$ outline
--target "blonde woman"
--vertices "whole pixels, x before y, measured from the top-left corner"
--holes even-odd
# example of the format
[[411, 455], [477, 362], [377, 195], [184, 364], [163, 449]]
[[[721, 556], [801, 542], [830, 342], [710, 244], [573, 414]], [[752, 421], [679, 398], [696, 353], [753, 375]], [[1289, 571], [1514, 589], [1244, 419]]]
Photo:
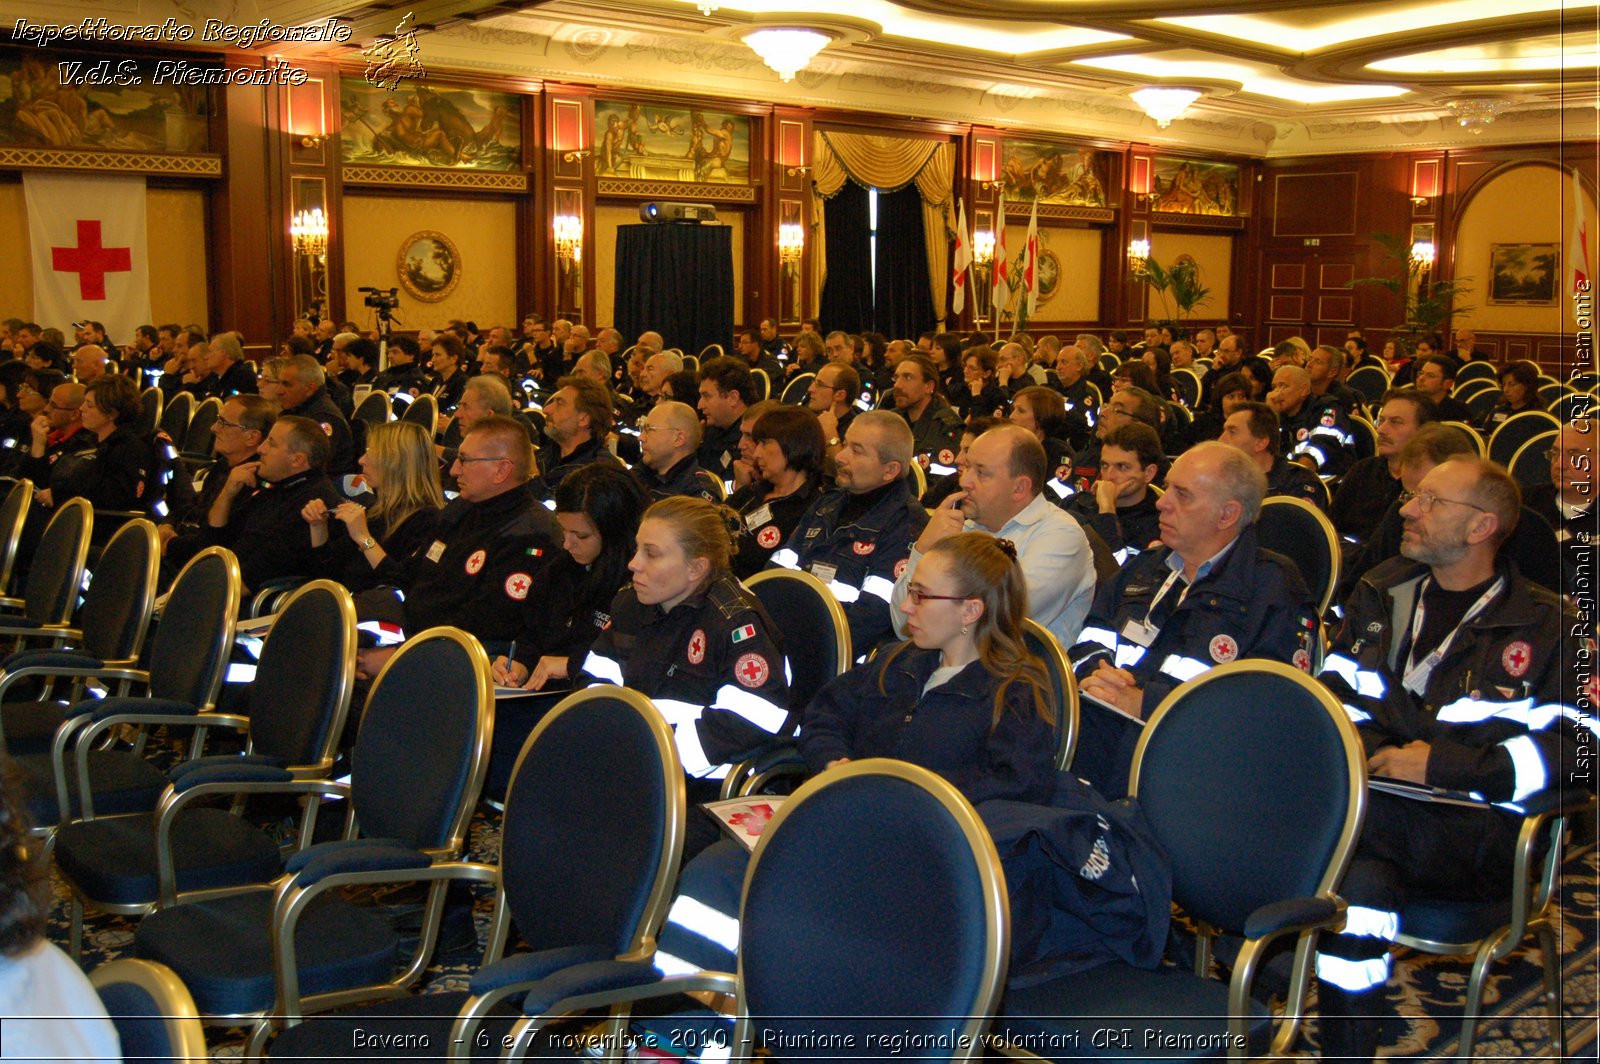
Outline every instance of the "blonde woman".
[[[391, 422], [371, 427], [366, 451], [359, 461], [368, 486], [378, 499], [369, 509], [353, 501], [345, 501], [330, 511], [320, 499], [310, 501], [301, 514], [310, 526], [311, 540], [319, 571], [341, 581], [354, 592], [397, 581], [409, 559], [427, 549], [436, 537], [443, 500], [433, 444], [425, 428], [412, 422]], [[334, 537], [330, 531], [333, 520], [342, 523], [347, 536]]]

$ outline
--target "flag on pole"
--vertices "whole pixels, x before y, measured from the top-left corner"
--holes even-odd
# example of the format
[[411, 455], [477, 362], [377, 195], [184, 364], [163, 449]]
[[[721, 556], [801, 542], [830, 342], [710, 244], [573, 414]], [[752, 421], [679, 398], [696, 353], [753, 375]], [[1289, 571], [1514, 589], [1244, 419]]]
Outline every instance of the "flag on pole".
[[33, 320], [69, 333], [72, 322], [87, 320], [101, 321], [111, 337], [131, 339], [137, 326], [151, 322], [146, 220], [146, 181], [142, 178], [24, 173], [23, 178], [29, 228], [34, 295]]
[[965, 304], [965, 291], [968, 271], [972, 260], [972, 250], [965, 216], [964, 201], [958, 199], [958, 213], [954, 252], [952, 262], [952, 284], [953, 288], [952, 313], [957, 316], [963, 311]]
[[1578, 171], [1574, 168], [1572, 174], [1573, 200], [1573, 221], [1568, 253], [1572, 279], [1571, 286], [1571, 297], [1574, 320], [1582, 329], [1584, 320], [1592, 321], [1593, 299], [1580, 299], [1592, 288], [1592, 279], [1590, 275], [1583, 193]]
[[994, 322], [997, 326], [1010, 299], [1011, 291], [1008, 256], [1005, 233], [1006, 228], [1004, 190], [1000, 195], [1000, 201], [996, 225], [993, 263], [992, 308]]
[[1024, 252], [1022, 281], [1026, 295], [1026, 316], [1031, 320], [1036, 310], [1038, 290], [1038, 263], [1039, 255], [1037, 225], [1037, 196], [1033, 202], [1026, 238]]

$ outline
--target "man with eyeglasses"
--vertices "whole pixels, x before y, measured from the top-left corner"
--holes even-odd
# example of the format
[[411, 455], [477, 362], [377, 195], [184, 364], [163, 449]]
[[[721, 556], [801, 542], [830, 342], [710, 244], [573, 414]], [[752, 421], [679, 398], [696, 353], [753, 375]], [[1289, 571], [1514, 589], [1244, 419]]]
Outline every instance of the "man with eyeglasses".
[[1125, 796], [1134, 753], [1143, 723], [1173, 689], [1218, 665], [1249, 658], [1274, 659], [1309, 671], [1317, 611], [1294, 563], [1258, 545], [1255, 524], [1266, 489], [1266, 476], [1247, 455], [1223, 443], [1207, 440], [1179, 456], [1168, 473], [1166, 491], [1157, 502], [1161, 545], [1136, 557], [1100, 587], [1078, 643], [1068, 651], [1084, 697], [1080, 742], [1073, 769], [1110, 799]]
[[1559, 543], [1585, 543], [1595, 532], [1594, 502], [1597, 489], [1597, 437], [1600, 433], [1600, 422], [1592, 414], [1564, 424], [1549, 453], [1551, 483], [1534, 487], [1528, 492], [1527, 505], [1550, 521]]
[[34, 417], [30, 426], [31, 444], [21, 467], [22, 474], [38, 484], [48, 484], [52, 468], [63, 459], [72, 460], [72, 456], [93, 452], [97, 443], [91, 434], [83, 433], [81, 410], [86, 394], [85, 386], [77, 383], [63, 383], [53, 389], [44, 408]]
[[[202, 529], [213, 506], [235, 468], [258, 457], [258, 452], [277, 419], [277, 408], [271, 401], [258, 395], [235, 395], [227, 399], [213, 425], [212, 441], [213, 461], [194, 478], [195, 487], [186, 492], [191, 501], [183, 505], [175, 504], [156, 526], [164, 559], [163, 574], [167, 581], [175, 576], [178, 568], [205, 545]], [[187, 478], [187, 472], [178, 469], [174, 475]], [[169, 488], [169, 499], [180, 495]]]
[[1091, 490], [1101, 474], [1103, 440], [1120, 426], [1138, 422], [1146, 425], [1160, 433], [1162, 401], [1156, 396], [1136, 386], [1131, 386], [1112, 394], [1098, 410], [1093, 439], [1074, 456], [1070, 469], [1056, 471], [1057, 485], [1052, 489], [1059, 500], [1074, 494]]
[[[1511, 891], [1513, 855], [1525, 805], [1560, 792], [1574, 797], [1595, 790], [1593, 705], [1600, 688], [1593, 678], [1594, 643], [1573, 637], [1579, 618], [1557, 596], [1524, 579], [1498, 551], [1517, 523], [1522, 501], [1516, 483], [1496, 464], [1475, 456], [1449, 458], [1424, 475], [1414, 496], [1404, 504], [1401, 555], [1366, 573], [1345, 606], [1345, 618], [1319, 677], [1343, 703], [1363, 742], [1369, 773], [1415, 787], [1461, 792], [1478, 806], [1416, 800], [1379, 789], [1370, 793], [1363, 829], [1339, 892], [1350, 903], [1345, 931], [1321, 937], [1317, 958], [1323, 1058], [1374, 1059], [1386, 998], [1391, 942], [1407, 928], [1399, 916], [1412, 894], [1464, 902], [1495, 900]], [[1591, 669], [1585, 691], [1590, 709], [1582, 712], [1574, 663], [1585, 653]]]
[[1435, 404], [1414, 387], [1390, 388], [1384, 395], [1375, 422], [1377, 441], [1374, 455], [1355, 461], [1341, 479], [1329, 509], [1330, 519], [1340, 534], [1358, 543], [1366, 542], [1400, 491], [1400, 454], [1420, 428], [1439, 420]]
[[822, 428], [828, 456], [833, 457], [842, 445], [842, 440], [857, 412], [855, 401], [861, 391], [861, 379], [856, 369], [847, 365], [829, 363], [818, 370], [808, 388], [808, 408], [817, 415]]
[[722, 497], [717, 478], [702, 468], [695, 459], [701, 436], [701, 422], [693, 408], [676, 400], [657, 403], [638, 424], [641, 458], [633, 471], [654, 501], [679, 495], [696, 497], [719, 503]]

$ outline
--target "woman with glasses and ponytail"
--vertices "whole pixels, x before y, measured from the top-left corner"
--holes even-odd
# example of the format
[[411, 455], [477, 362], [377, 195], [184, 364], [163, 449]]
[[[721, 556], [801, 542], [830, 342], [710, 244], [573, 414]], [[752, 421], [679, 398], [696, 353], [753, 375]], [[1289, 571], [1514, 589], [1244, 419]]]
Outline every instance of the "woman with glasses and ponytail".
[[813, 775], [853, 758], [890, 757], [918, 764], [942, 775], [974, 803], [994, 799], [1048, 803], [1054, 790], [1055, 710], [1052, 686], [1042, 662], [1027, 651], [1021, 626], [1027, 610], [1026, 588], [1013, 544], [983, 533], [967, 532], [943, 540], [920, 558], [910, 580], [903, 608], [910, 640], [827, 684], [801, 719], [800, 748]]

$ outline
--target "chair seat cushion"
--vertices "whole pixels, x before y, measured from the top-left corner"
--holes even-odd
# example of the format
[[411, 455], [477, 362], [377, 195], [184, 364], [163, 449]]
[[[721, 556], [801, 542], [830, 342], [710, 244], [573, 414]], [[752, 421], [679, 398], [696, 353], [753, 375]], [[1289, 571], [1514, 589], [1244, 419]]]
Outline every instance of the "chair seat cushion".
[[1512, 913], [1509, 899], [1498, 901], [1457, 901], [1428, 899], [1409, 902], [1400, 912], [1399, 931], [1406, 936], [1446, 944], [1460, 944], [1475, 943], [1511, 923]]
[[55, 730], [65, 719], [66, 702], [9, 701], [0, 705], [0, 724], [3, 728], [7, 750], [14, 756], [32, 753], [48, 752]]
[[[270, 927], [273, 891], [264, 889], [218, 899], [180, 905], [153, 913], [142, 921], [134, 936], [135, 955], [171, 966], [192, 992], [200, 1012], [209, 1015], [251, 1014], [270, 1010], [276, 997]], [[300, 919], [295, 939], [302, 996], [386, 982], [393, 976], [399, 941], [385, 920], [372, 908], [354, 906], [327, 892], [312, 902]]]
[[[349, 1061], [353, 1055], [371, 1055], [385, 1059], [439, 1059], [448, 1051], [453, 1018], [470, 996], [464, 991], [414, 996], [354, 1006], [317, 1015], [279, 1034], [269, 1046], [268, 1057], [294, 1060], [301, 1063]], [[504, 1048], [503, 1039], [522, 1014], [502, 1003], [479, 1029], [482, 1033], [473, 1040], [473, 1060], [498, 1060]], [[558, 1044], [537, 1046], [529, 1054], [529, 1059], [544, 1059], [551, 1056], [575, 1057]], [[553, 1042], [548, 1034], [542, 1041]]]
[[[1198, 978], [1184, 968], [1139, 969], [1116, 961], [1071, 977], [1005, 993], [994, 1029], [1016, 1045], [1047, 1059], [1103, 1057], [1127, 1061], [1155, 1061], [1226, 1056], [1228, 1049], [1228, 984]], [[1250, 1025], [1252, 1033], [1263, 1030], [1271, 1015], [1252, 999]], [[1106, 1032], [1097, 1039], [1091, 1036], [1096, 1031]], [[1097, 1040], [1114, 1044], [1092, 1045]]]
[[[165, 775], [149, 761], [128, 751], [90, 751], [88, 762], [96, 816], [141, 812], [153, 809], [167, 783]], [[21, 772], [31, 818], [37, 826], [60, 823], [50, 754], [27, 754], [13, 759]], [[75, 762], [69, 757], [67, 764], [67, 783], [72, 817], [81, 816], [81, 811]]]
[[[55, 855], [60, 871], [87, 898], [96, 902], [120, 905], [154, 903], [158, 891], [154, 837], [154, 813], [68, 824], [58, 833]], [[279, 871], [279, 851], [272, 839], [252, 824], [220, 808], [197, 807], [181, 811], [173, 828], [172, 843], [179, 892], [270, 881]]]

